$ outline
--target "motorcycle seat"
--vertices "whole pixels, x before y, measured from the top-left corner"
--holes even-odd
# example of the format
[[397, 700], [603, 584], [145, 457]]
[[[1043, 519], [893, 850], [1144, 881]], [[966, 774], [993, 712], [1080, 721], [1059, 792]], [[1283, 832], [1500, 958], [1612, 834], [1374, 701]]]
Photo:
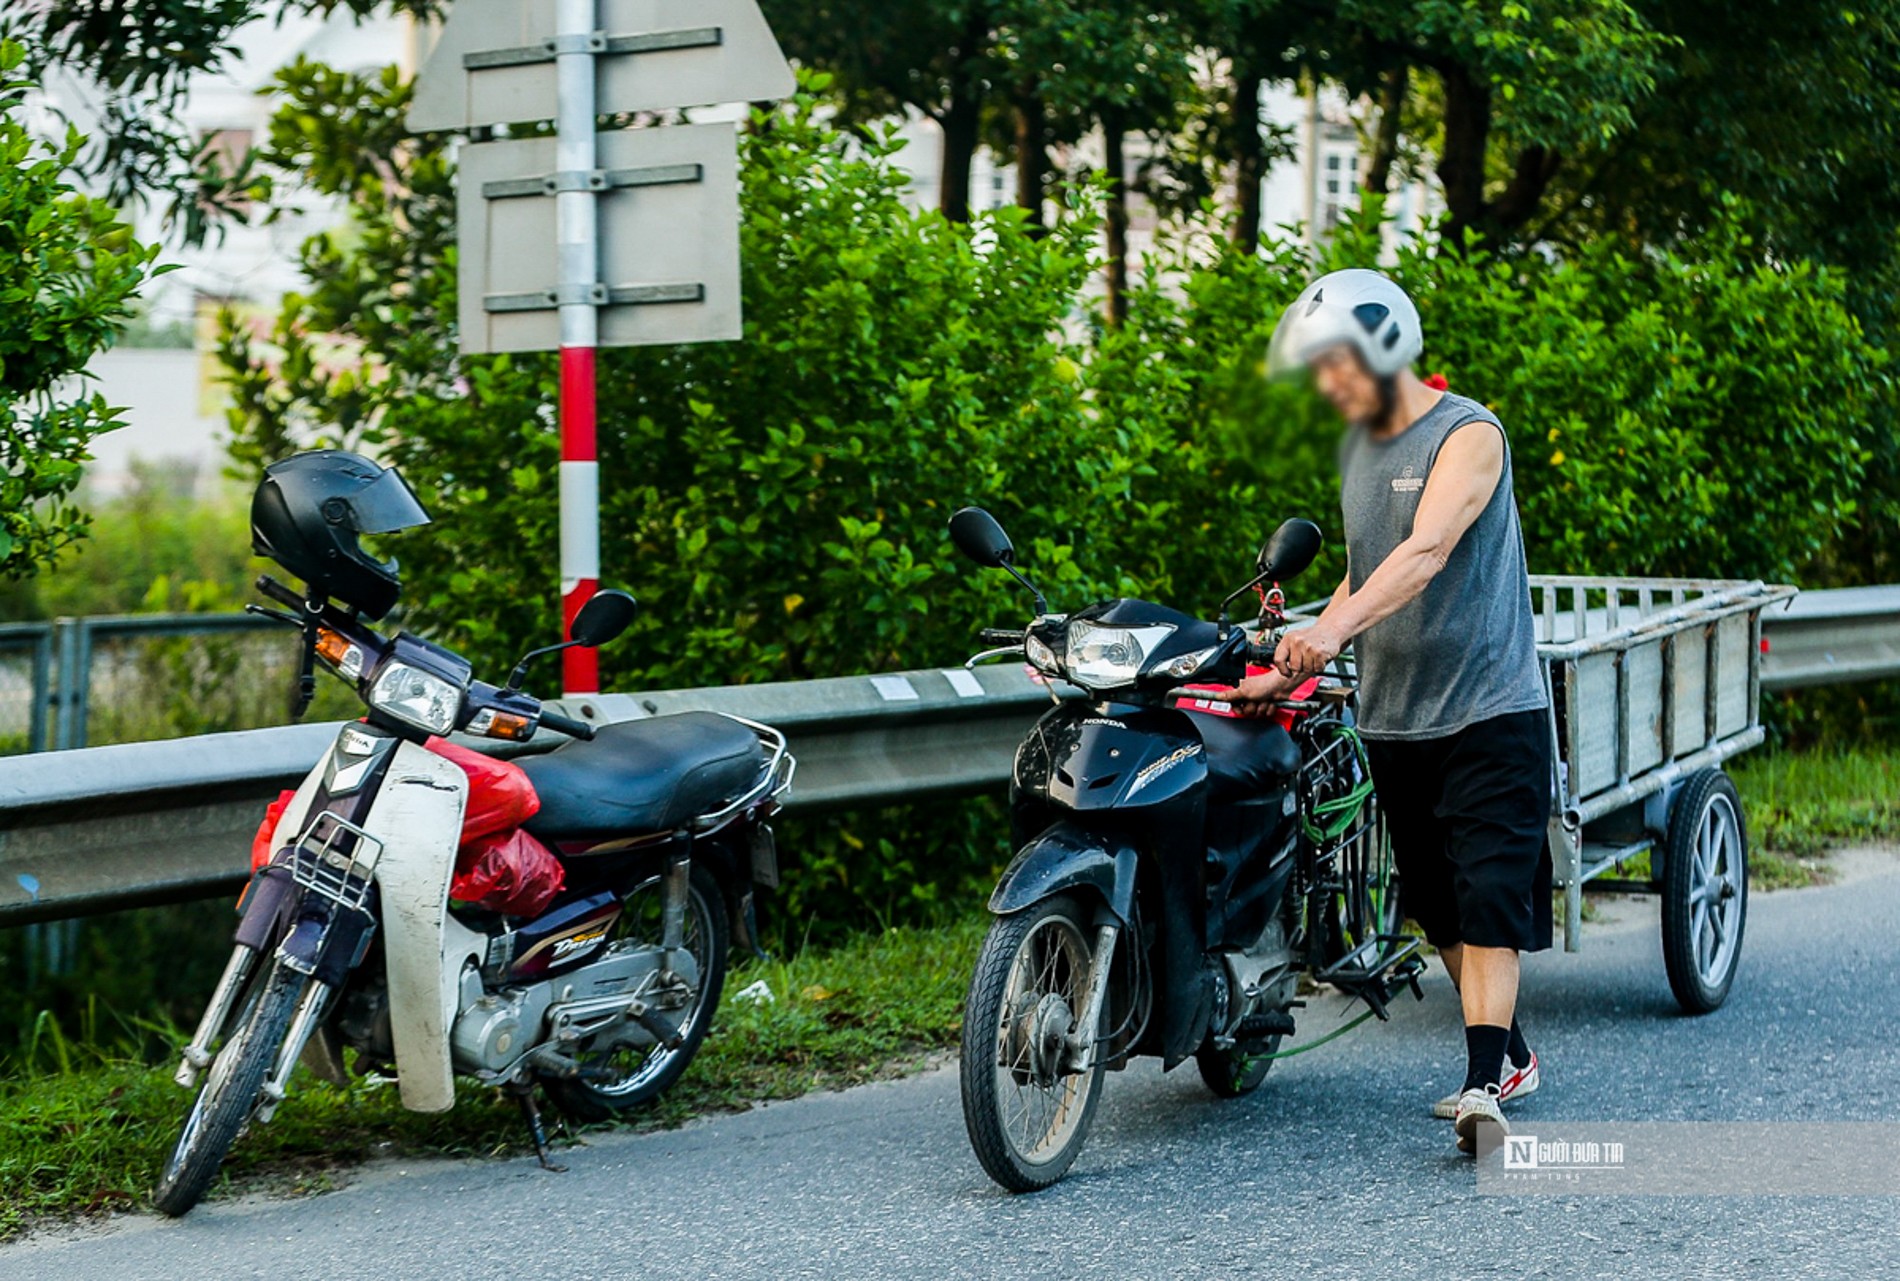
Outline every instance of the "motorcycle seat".
[[1196, 715], [1207, 757], [1210, 799], [1218, 801], [1242, 800], [1261, 796], [1294, 776], [1301, 765], [1299, 749], [1286, 729], [1269, 720]]
[[766, 764], [763, 746], [753, 731], [733, 719], [713, 713], [690, 712], [604, 725], [592, 741], [572, 740], [548, 753], [518, 758], [516, 763], [527, 773], [541, 801], [541, 809], [523, 826], [532, 834], [549, 840], [606, 837], [671, 831], [738, 798], [758, 783]]

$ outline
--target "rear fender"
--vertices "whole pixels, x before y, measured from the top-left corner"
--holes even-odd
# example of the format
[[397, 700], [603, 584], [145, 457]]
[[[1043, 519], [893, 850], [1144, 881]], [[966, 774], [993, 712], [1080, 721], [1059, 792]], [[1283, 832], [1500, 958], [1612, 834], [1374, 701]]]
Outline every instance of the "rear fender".
[[1092, 890], [1125, 927], [1132, 918], [1138, 860], [1136, 847], [1122, 836], [1084, 829], [1071, 821], [1058, 822], [1027, 843], [1007, 866], [988, 904], [990, 912], [1006, 916], [1024, 910], [1056, 894], [1076, 889]]

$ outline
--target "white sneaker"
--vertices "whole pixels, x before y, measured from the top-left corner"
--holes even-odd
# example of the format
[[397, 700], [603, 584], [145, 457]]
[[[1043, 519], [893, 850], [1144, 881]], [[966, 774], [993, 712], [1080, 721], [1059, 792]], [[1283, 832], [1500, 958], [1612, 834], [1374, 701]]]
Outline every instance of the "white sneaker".
[[1500, 1108], [1498, 1087], [1492, 1086], [1481, 1089], [1474, 1088], [1463, 1092], [1458, 1101], [1455, 1116], [1455, 1125], [1458, 1151], [1469, 1153], [1476, 1153], [1480, 1128], [1488, 1123], [1498, 1128], [1497, 1138], [1501, 1140], [1510, 1130]]
[[[1503, 1103], [1522, 1098], [1536, 1091], [1540, 1083], [1537, 1055], [1532, 1050], [1528, 1063], [1521, 1067], [1515, 1067], [1507, 1057], [1499, 1090], [1499, 1102]], [[1456, 1091], [1440, 1099], [1433, 1105], [1432, 1116], [1441, 1119], [1455, 1119], [1461, 1094]]]

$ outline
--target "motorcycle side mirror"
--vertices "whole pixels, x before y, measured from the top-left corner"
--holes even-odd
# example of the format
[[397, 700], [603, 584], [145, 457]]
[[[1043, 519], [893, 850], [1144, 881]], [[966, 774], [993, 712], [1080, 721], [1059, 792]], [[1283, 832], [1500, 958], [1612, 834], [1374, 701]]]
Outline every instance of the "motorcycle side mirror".
[[576, 646], [594, 648], [609, 643], [625, 632], [637, 613], [637, 602], [630, 594], [616, 590], [604, 590], [592, 596], [577, 613], [570, 629], [570, 641]]
[[637, 601], [627, 593], [612, 589], [595, 593], [576, 614], [570, 629], [570, 639], [558, 644], [535, 649], [524, 655], [514, 668], [502, 692], [519, 693], [529, 665], [538, 658], [574, 647], [596, 648], [620, 636], [632, 622], [637, 612]]
[[949, 531], [953, 542], [968, 559], [985, 568], [1001, 568], [1032, 594], [1038, 614], [1047, 613], [1047, 603], [1040, 590], [1015, 568], [1013, 546], [1007, 534], [993, 516], [983, 509], [973, 506], [963, 508], [954, 513], [949, 523]]
[[972, 506], [958, 510], [949, 521], [949, 530], [953, 543], [968, 559], [983, 567], [1008, 569], [1014, 561], [1013, 545], [1007, 534], [993, 516], [983, 509]]
[[1292, 579], [1309, 567], [1323, 544], [1323, 536], [1318, 526], [1310, 520], [1295, 518], [1283, 522], [1261, 549], [1257, 559], [1257, 568], [1263, 580], [1282, 582]]

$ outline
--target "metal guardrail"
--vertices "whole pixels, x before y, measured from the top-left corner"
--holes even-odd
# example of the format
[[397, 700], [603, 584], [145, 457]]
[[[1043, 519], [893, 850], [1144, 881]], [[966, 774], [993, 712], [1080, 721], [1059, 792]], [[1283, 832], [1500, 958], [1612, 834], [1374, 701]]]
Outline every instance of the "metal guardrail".
[[29, 651], [30, 665], [25, 694], [30, 707], [25, 745], [30, 753], [51, 748], [69, 750], [86, 746], [91, 718], [95, 652], [100, 643], [140, 637], [172, 637], [259, 633], [278, 629], [278, 624], [247, 614], [155, 614], [62, 618], [51, 622], [0, 624], [0, 654]]
[[[308, 771], [335, 734], [334, 725], [310, 725], [0, 759], [0, 926], [235, 891], [243, 879], [249, 845], [265, 803]], [[957, 668], [805, 682], [600, 696], [562, 706], [605, 722], [689, 710], [729, 711], [785, 730], [800, 761], [797, 785], [789, 800], [793, 810], [901, 804], [931, 796], [975, 793], [1006, 782], [1016, 743], [1049, 702], [1050, 692], [1012, 664], [967, 673]], [[1900, 586], [1808, 593], [1764, 612], [1763, 688], [1773, 690], [1900, 676]]]
[[[266, 803], [305, 775], [336, 735], [336, 723], [276, 728], [0, 759], [0, 926], [234, 892], [247, 873], [250, 844]], [[776, 684], [599, 696], [552, 705], [603, 723], [689, 710], [729, 712], [776, 726], [787, 734], [799, 762], [797, 784], [787, 803], [794, 810], [905, 803], [931, 796], [977, 792], [1005, 781], [1016, 743], [1050, 702], [1050, 691], [1012, 664], [970, 672], [954, 669]], [[509, 754], [492, 740], [468, 740], [468, 746]], [[550, 733], [527, 751], [565, 741]]]
[[1804, 593], [1763, 613], [1763, 628], [1766, 645], [1762, 666], [1762, 687], [1772, 691], [1900, 677], [1900, 584]]

